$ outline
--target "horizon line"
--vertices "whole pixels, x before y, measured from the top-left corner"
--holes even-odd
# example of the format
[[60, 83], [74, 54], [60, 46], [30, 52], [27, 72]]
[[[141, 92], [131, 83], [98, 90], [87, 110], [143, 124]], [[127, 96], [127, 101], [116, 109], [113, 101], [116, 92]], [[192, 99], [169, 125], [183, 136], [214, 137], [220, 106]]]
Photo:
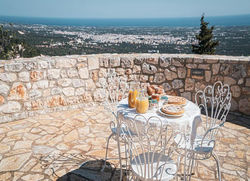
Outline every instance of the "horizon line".
[[[0, 15], [0, 17], [6, 17], [23, 18], [43, 18], [60, 19], [169, 19], [190, 18], [199, 18], [203, 15], [199, 16], [190, 16], [186, 17], [182, 16], [183, 17], [144, 17], [146, 18], [138, 17], [128, 18], [124, 17], [116, 18], [112, 18], [106, 17], [108, 18], [96, 17], [86, 17], [88, 18], [80, 17], [46, 17], [30, 16], [16, 16], [4, 15]], [[208, 16], [204, 15], [205, 18], [223, 17], [240, 16], [250, 16], [250, 12], [249, 14], [240, 14], [232, 15], [234, 14], [228, 15], [224, 15], [212, 16]]]

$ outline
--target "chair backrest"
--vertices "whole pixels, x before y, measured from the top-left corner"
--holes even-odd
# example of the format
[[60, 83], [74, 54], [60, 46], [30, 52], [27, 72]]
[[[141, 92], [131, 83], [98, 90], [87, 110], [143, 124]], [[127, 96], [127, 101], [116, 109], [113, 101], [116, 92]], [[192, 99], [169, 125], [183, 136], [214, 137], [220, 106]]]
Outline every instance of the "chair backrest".
[[116, 73], [109, 70], [108, 69], [107, 80], [108, 81], [100, 83], [102, 87], [105, 91], [105, 95], [104, 105], [106, 109], [108, 109], [117, 119], [117, 106], [120, 100], [124, 99], [125, 98], [128, 91], [128, 89], [127, 80], [123, 77], [118, 76]]
[[195, 96], [195, 100], [196, 104], [200, 107], [202, 113], [204, 113], [206, 118], [203, 121], [204, 134], [209, 140], [215, 139], [215, 137], [218, 131], [217, 127], [218, 128], [224, 125], [227, 116], [231, 106], [231, 93], [229, 85], [225, 84], [223, 85], [222, 81], [218, 81], [212, 86], [210, 85], [206, 87], [203, 91], [201, 90], [197, 91], [196, 95]]
[[[123, 134], [126, 141], [128, 145], [128, 151], [130, 158], [130, 164], [133, 164], [136, 169], [141, 173], [141, 177], [145, 179], [161, 180], [163, 172], [170, 172], [168, 173], [174, 175], [177, 173], [173, 173], [173, 168], [169, 164], [167, 168], [166, 165], [167, 163], [164, 164], [162, 160], [170, 161], [170, 158], [174, 151], [173, 140], [173, 128], [169, 125], [163, 125], [162, 121], [157, 117], [151, 117], [148, 119], [141, 115], [137, 115], [133, 120], [123, 120], [121, 123], [122, 131], [127, 134]], [[172, 166], [175, 164], [173, 162]], [[159, 168], [157, 170], [154, 168]]]
[[197, 133], [197, 128], [201, 125], [202, 121], [201, 117], [200, 116], [196, 116], [193, 120], [191, 132], [190, 137], [190, 143], [192, 148], [194, 143]]

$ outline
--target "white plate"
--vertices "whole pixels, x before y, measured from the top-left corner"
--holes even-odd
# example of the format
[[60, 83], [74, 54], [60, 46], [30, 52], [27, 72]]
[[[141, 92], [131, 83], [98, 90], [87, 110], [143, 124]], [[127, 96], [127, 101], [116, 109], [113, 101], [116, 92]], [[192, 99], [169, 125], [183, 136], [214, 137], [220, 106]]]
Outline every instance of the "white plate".
[[167, 114], [161, 111], [161, 109], [157, 110], [159, 111], [159, 113], [165, 116], [170, 117], [180, 117], [184, 115], [184, 113], [182, 114], [177, 115]]

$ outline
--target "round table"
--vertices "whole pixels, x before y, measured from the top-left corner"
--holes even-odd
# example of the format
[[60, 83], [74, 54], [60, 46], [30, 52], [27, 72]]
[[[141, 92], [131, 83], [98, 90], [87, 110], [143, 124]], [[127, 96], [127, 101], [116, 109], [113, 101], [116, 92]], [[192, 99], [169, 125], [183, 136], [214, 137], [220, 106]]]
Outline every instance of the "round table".
[[[144, 122], [153, 116], [158, 118], [162, 121], [157, 120], [152, 122], [156, 127], [165, 125], [171, 124], [172, 127], [178, 128], [173, 130], [177, 133], [173, 133], [178, 135], [178, 132], [182, 132], [186, 138], [187, 132], [187, 126], [189, 126], [192, 130], [193, 122], [194, 118], [201, 115], [200, 109], [197, 105], [192, 102], [187, 100], [187, 104], [184, 107], [184, 111], [185, 109], [183, 116], [179, 117], [170, 117], [162, 115], [159, 111], [151, 110], [148, 111], [144, 114], [140, 114], [136, 112], [135, 108], [129, 108], [128, 103], [128, 99], [124, 99], [119, 102], [117, 109], [119, 116], [121, 116], [126, 120], [135, 120], [134, 118], [138, 115], [142, 115], [143, 119], [140, 120], [136, 119], [136, 121], [142, 121]], [[187, 162], [187, 150], [186, 143], [188, 142], [185, 142], [185, 150], [184, 154], [185, 154], [184, 164], [185, 166]], [[186, 176], [186, 166], [184, 168], [184, 176]], [[190, 134], [196, 136], [196, 132], [192, 133]], [[123, 126], [124, 125], [121, 125], [121, 131]], [[196, 129], [197, 125], [193, 127]], [[126, 134], [126, 131], [122, 132]], [[133, 129], [131, 132], [133, 133]]]
[[[140, 114], [142, 115], [147, 119], [148, 119], [153, 116], [157, 117], [161, 120], [163, 124], [176, 124], [180, 126], [189, 125], [191, 128], [192, 126], [193, 118], [201, 114], [198, 106], [192, 102], [187, 100], [187, 104], [184, 107], [185, 112], [184, 112], [183, 116], [177, 117], [171, 117], [163, 115], [158, 111], [153, 110], [149, 110], [144, 114]], [[136, 112], [135, 108], [129, 108], [127, 99], [124, 99], [120, 101], [117, 108], [119, 113], [120, 114], [126, 119], [133, 120], [138, 113]]]

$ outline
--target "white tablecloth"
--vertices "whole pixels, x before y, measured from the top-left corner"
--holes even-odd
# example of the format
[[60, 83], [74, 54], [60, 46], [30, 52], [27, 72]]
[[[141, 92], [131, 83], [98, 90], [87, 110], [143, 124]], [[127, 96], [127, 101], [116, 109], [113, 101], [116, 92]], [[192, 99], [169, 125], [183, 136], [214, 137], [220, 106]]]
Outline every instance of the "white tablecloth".
[[[176, 124], [180, 126], [189, 125], [191, 128], [194, 117], [200, 115], [200, 110], [198, 106], [192, 102], [191, 101], [187, 101], [187, 103], [184, 108], [185, 111], [183, 116], [179, 117], [168, 117], [163, 115], [157, 111], [150, 110], [146, 113], [144, 114], [140, 114], [142, 115], [147, 119], [148, 119], [153, 116], [155, 116], [161, 119], [162, 123], [165, 124], [169, 123], [172, 124]], [[118, 107], [119, 114], [120, 114], [125, 118], [123, 119], [128, 119], [132, 120], [138, 114], [135, 109], [136, 108], [129, 108], [128, 105], [128, 100], [126, 99], [124, 99], [120, 101]]]

